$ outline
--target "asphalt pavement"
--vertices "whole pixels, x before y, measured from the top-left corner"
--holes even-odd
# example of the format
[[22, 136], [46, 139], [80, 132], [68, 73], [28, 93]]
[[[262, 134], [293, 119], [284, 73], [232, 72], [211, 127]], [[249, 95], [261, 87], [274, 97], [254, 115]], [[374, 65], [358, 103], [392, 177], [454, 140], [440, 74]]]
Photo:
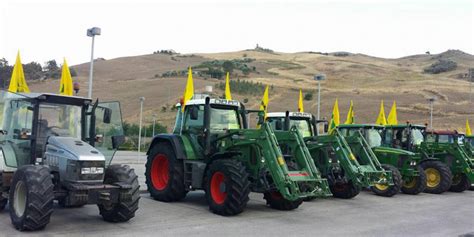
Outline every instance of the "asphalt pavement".
[[[91, 205], [80, 208], [63, 209], [56, 206], [49, 225], [42, 231], [22, 233], [17, 231], [12, 227], [7, 209], [0, 213], [0, 236], [55, 236], [59, 235], [78, 236], [267, 236], [429, 236], [447, 236], [474, 235], [474, 191], [459, 193], [448, 192], [440, 195], [422, 193], [416, 196], [400, 194], [390, 198], [380, 197], [365, 191], [353, 199], [347, 200], [332, 198], [320, 199], [303, 203], [298, 209], [291, 211], [282, 211], [274, 210], [266, 206], [261, 194], [252, 193], [246, 209], [242, 214], [232, 217], [224, 217], [213, 214], [209, 211], [202, 191], [190, 192], [182, 202], [166, 203], [155, 201], [143, 190], [138, 211], [135, 218], [126, 223], [109, 223], [102, 221], [96, 206]], [[135, 168], [144, 188], [144, 156], [139, 156], [135, 153], [121, 152], [114, 162], [131, 164]]]

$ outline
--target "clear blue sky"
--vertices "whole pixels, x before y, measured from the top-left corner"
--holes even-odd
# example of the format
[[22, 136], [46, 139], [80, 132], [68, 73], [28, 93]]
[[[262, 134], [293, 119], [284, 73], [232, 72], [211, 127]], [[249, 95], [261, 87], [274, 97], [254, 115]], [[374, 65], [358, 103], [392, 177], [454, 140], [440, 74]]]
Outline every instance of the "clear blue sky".
[[235, 51], [254, 47], [258, 43], [264, 47], [283, 52], [310, 51], [330, 52], [335, 51], [347, 51], [391, 58], [427, 52], [437, 53], [450, 49], [458, 49], [474, 54], [474, 1], [468, 0], [313, 0], [247, 0], [237, 1], [213, 0], [195, 1], [171, 0], [165, 1], [153, 0], [0, 0], [0, 57], [5, 57], [12, 63], [19, 48], [25, 63], [33, 60], [42, 63], [50, 59], [61, 60], [65, 56], [71, 65], [89, 61], [91, 40], [86, 35], [86, 29], [93, 26], [102, 27], [102, 35], [96, 39], [96, 56], [108, 59], [116, 57], [147, 54], [159, 49], [173, 49], [182, 53]]

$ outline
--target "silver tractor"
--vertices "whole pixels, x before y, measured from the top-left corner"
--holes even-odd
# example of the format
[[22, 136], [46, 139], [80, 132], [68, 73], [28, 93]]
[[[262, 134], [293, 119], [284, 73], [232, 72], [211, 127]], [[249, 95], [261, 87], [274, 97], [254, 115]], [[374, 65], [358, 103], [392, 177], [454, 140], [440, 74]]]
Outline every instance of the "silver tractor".
[[22, 94], [0, 91], [0, 127], [0, 211], [8, 204], [11, 221], [15, 228], [21, 231], [42, 229], [49, 223], [55, 199], [61, 207], [78, 207], [88, 204], [97, 204], [103, 220], [111, 222], [123, 222], [133, 218], [138, 207], [139, 195], [139, 185], [137, 175], [128, 165], [110, 164], [118, 146], [124, 142], [120, 105], [118, 102], [99, 103], [86, 98], [34, 93]]

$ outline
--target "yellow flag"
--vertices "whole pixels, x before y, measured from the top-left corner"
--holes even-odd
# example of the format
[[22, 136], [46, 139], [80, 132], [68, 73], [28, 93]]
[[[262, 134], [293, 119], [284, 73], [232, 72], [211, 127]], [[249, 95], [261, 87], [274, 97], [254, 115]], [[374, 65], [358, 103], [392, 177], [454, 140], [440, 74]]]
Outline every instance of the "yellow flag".
[[394, 101], [391, 109], [387, 119], [387, 124], [390, 125], [398, 125], [397, 113], [396, 102], [397, 101]]
[[268, 89], [268, 84], [265, 89], [264, 94], [261, 101], [260, 106], [260, 110], [263, 110], [265, 112], [265, 116], [266, 116], [268, 103], [269, 102]]
[[73, 96], [73, 84], [71, 75], [66, 59], [64, 59], [64, 62], [62, 68], [62, 72], [60, 82], [60, 89], [59, 91], [61, 95]]
[[185, 91], [183, 97], [182, 111], [184, 111], [187, 101], [191, 100], [194, 94], [194, 87], [193, 85], [192, 70], [190, 66], [188, 72], [188, 77], [186, 86]]
[[298, 105], [298, 112], [304, 112], [303, 98], [302, 91], [300, 88], [299, 98]]
[[465, 133], [466, 131], [466, 136], [471, 136], [472, 135], [468, 119], [466, 119], [466, 129]]
[[26, 82], [22, 65], [19, 51], [18, 51], [15, 65], [14, 66], [8, 90], [12, 92], [18, 92], [29, 93], [30, 91], [28, 87]]
[[346, 124], [354, 124], [354, 115], [353, 106], [353, 102], [351, 99], [350, 106], [347, 116], [345, 123]]
[[380, 107], [380, 111], [378, 117], [376, 121], [376, 124], [381, 125], [386, 125], [387, 123], [385, 115], [384, 108], [383, 100], [382, 99]]
[[333, 109], [333, 111], [331, 119], [329, 126], [329, 131], [327, 132], [331, 133], [340, 123], [340, 118], [338, 104], [338, 100], [336, 99]]
[[229, 73], [228, 71], [226, 76], [225, 91], [225, 99], [228, 100], [232, 100], [232, 98], [230, 88], [230, 82]]

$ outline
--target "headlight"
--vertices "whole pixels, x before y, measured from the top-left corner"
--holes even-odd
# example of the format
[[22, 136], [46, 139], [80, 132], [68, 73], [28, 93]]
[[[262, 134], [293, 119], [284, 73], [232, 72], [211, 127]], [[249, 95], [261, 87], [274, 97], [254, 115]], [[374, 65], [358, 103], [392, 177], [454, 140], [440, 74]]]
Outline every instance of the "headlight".
[[81, 174], [103, 174], [104, 170], [104, 168], [100, 167], [90, 167], [86, 168], [82, 168], [81, 170]]
[[412, 166], [416, 166], [417, 165], [416, 161], [411, 161], [410, 164]]

